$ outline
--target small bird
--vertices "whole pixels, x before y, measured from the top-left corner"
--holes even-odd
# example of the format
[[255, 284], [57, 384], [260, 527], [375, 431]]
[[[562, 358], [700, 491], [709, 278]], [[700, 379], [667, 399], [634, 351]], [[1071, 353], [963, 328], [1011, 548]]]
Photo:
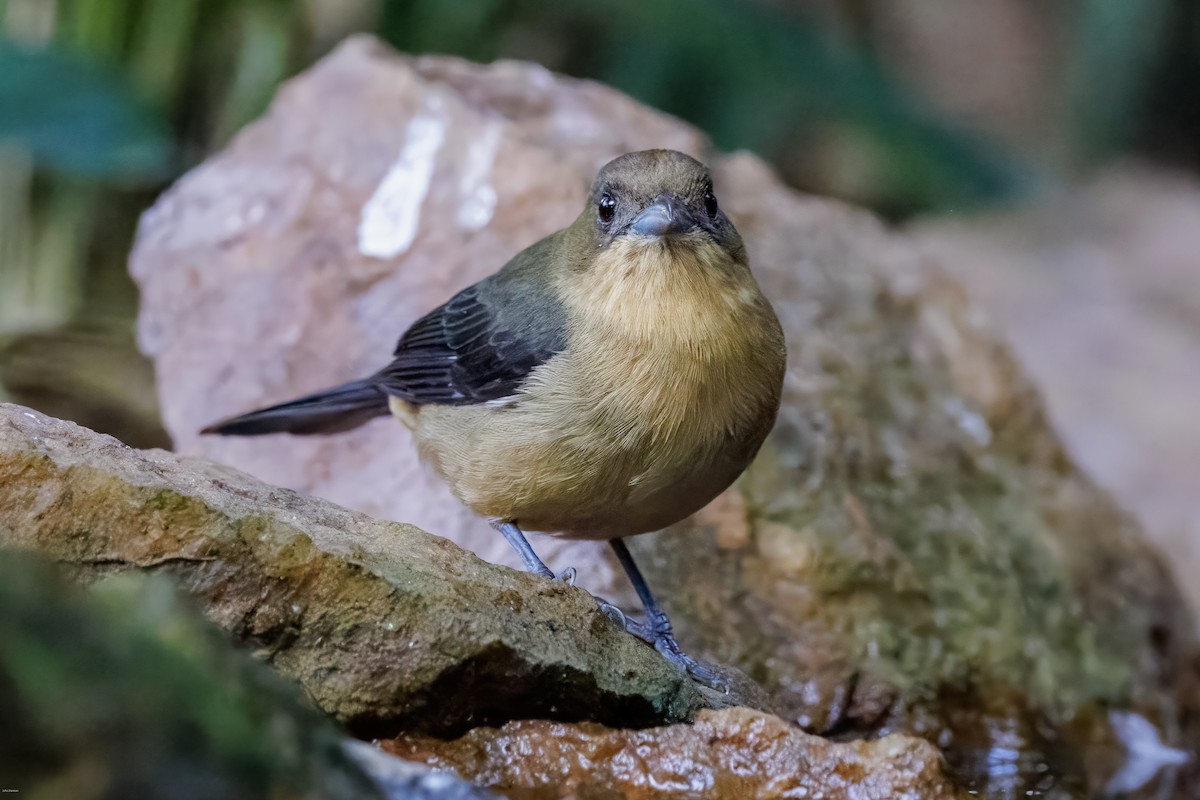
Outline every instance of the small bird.
[[744, 243], [716, 199], [709, 169], [693, 158], [672, 150], [649, 150], [620, 156], [600, 169], [583, 212], [570, 226], [548, 236], [513, 257], [500, 271], [467, 288], [414, 323], [400, 339], [391, 363], [370, 377], [214, 424], [203, 432], [230, 435], [338, 433], [391, 413], [412, 430], [420, 456], [447, 482], [454, 495], [503, 534], [533, 573], [573, 582], [573, 569], [556, 576], [537, 556], [522, 531], [546, 532], [566, 538], [608, 540], [645, 606], [649, 622], [640, 624], [599, 599], [604, 611], [704, 684], [720, 682], [713, 670], [682, 652], [670, 623], [632, 559], [622, 537], [663, 529], [700, 509], [733, 482], [753, 459], [777, 417], [785, 368], [785, 344], [779, 321], [749, 270]]

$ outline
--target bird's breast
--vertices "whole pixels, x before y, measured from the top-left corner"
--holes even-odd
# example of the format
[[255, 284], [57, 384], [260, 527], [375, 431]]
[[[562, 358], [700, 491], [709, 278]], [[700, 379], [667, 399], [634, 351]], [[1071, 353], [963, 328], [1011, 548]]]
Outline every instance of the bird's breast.
[[480, 514], [517, 519], [528, 528], [598, 538], [626, 535], [664, 527], [693, 512], [730, 484], [746, 466], [771, 426], [778, 408], [784, 365], [783, 337], [772, 310], [745, 267], [737, 264], [672, 264], [683, 271], [671, 276], [646, 255], [593, 266], [600, 271], [563, 294], [567, 312], [566, 349], [535, 369], [516, 396], [484, 406], [422, 409], [416, 427], [418, 442], [461, 499]]
[[651, 444], [662, 444], [666, 439], [720, 438], [735, 434], [767, 414], [773, 417], [778, 404], [784, 357], [783, 337], [776, 316], [745, 265], [733, 261], [720, 247], [680, 248], [618, 240], [579, 279], [564, 283], [561, 293], [568, 312], [566, 357], [559, 364], [550, 364], [531, 391], [565, 387], [608, 425], [615, 423], [643, 427]]

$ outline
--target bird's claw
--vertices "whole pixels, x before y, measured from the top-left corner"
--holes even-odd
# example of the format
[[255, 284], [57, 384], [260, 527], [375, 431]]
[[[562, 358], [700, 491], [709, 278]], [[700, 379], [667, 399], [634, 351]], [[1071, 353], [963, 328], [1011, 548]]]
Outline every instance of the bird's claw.
[[627, 631], [628, 620], [624, 612], [616, 606], [604, 600], [593, 597], [601, 612], [605, 614], [615, 625]]
[[699, 661], [690, 656], [682, 650], [672, 635], [668, 633], [660, 636], [652, 643], [656, 650], [672, 663], [681, 669], [696, 682], [723, 693], [728, 694], [729, 686], [722, 676], [709, 665]]
[[574, 567], [570, 567], [559, 573], [555, 573], [544, 565], [540, 568], [531, 568], [529, 571], [539, 576], [552, 581], [562, 582], [569, 586], [573, 586], [577, 576], [577, 572]]
[[682, 670], [695, 681], [715, 690], [728, 693], [729, 689], [728, 685], [720, 674], [710, 666], [693, 658], [685, 653], [675, 639], [671, 630], [659, 630], [630, 618], [615, 605], [599, 598], [594, 598], [600, 610], [618, 626], [637, 638], [651, 645], [670, 662]]

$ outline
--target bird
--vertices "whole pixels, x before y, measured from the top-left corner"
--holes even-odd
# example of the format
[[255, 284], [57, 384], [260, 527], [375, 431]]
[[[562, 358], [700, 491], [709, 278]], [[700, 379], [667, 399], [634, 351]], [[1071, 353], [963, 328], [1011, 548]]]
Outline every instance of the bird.
[[700, 682], [720, 686], [717, 671], [686, 654], [623, 539], [665, 528], [696, 512], [732, 484], [751, 462], [777, 419], [787, 355], [781, 324], [749, 268], [745, 244], [714, 194], [712, 174], [703, 163], [679, 151], [658, 149], [623, 154], [600, 168], [581, 214], [568, 226], [523, 249], [497, 272], [461, 291], [411, 325], [399, 340], [390, 363], [369, 377], [216, 423], [202, 433], [240, 436], [337, 434], [390, 414], [411, 430], [419, 455], [447, 484], [456, 498], [500, 532], [520, 555], [528, 572], [573, 583], [573, 568], [556, 575], [537, 555], [524, 534], [532, 530], [566, 538], [608, 541], [647, 611], [642, 623], [597, 598], [603, 611]]

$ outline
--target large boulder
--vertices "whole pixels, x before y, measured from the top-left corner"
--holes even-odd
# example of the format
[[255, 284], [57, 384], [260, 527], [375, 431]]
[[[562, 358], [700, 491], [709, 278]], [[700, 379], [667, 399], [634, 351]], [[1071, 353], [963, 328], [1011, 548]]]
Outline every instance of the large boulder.
[[1095, 175], [1085, 184], [1031, 207], [963, 219], [925, 219], [912, 230], [922, 249], [947, 266], [998, 325], [1045, 396], [1051, 420], [1082, 467], [1140, 519], [1149, 538], [1167, 554], [1176, 580], [1196, 611], [1200, 606], [1200, 471], [1200, 425], [1196, 424], [1196, 398], [1200, 397], [1200, 272], [1200, 179], [1181, 173], [1128, 164]]
[[[578, 214], [594, 170], [620, 152], [654, 146], [689, 150], [714, 166], [719, 198], [747, 240], [754, 270], [779, 313], [788, 338], [789, 368], [779, 425], [744, 481], [695, 518], [631, 544], [674, 616], [683, 644], [698, 654], [738, 666], [760, 681], [786, 716], [812, 729], [849, 735], [911, 729], [940, 742], [966, 769], [995, 748], [1020, 755], [1008, 773], [1018, 788], [1033, 764], [1079, 781], [1087, 760], [1079, 741], [1116, 741], [1104, 709], [1123, 708], [1149, 716], [1172, 744], [1190, 737], [1176, 687], [1186, 676], [1193, 626], [1171, 580], [1130, 519], [1074, 466], [1046, 421], [1035, 391], [957, 289], [911, 243], [860, 211], [790, 192], [753, 156], [714, 153], [698, 132], [599, 85], [557, 77], [536, 66], [503, 62], [484, 68], [448, 58], [401, 58], [368, 38], [353, 39], [282, 91], [266, 116], [170, 190], [143, 219], [130, 269], [142, 288], [141, 344], [155, 362], [166, 425], [179, 451], [233, 464], [264, 479], [447, 536], [492, 560], [509, 560], [503, 543], [418, 465], [406, 431], [389, 419], [331, 438], [218, 439], [196, 433], [217, 418], [360, 376], [386, 363], [397, 335], [417, 316]], [[579, 566], [582, 584], [597, 593], [630, 596], [597, 546], [535, 541], [557, 567]]]

